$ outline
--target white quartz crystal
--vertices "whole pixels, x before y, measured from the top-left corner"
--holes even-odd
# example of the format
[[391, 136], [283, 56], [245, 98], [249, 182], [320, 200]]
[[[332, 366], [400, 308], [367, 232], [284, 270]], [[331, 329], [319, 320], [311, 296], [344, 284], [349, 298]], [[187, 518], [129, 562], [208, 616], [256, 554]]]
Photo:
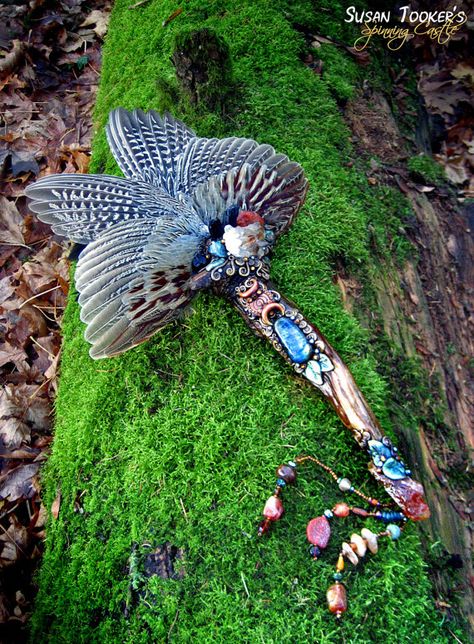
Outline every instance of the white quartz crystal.
[[226, 225], [224, 230], [223, 241], [226, 247], [228, 253], [240, 258], [247, 257], [254, 255], [261, 257], [264, 255], [264, 249], [267, 245], [264, 236], [264, 228], [259, 222], [255, 222], [244, 227]]

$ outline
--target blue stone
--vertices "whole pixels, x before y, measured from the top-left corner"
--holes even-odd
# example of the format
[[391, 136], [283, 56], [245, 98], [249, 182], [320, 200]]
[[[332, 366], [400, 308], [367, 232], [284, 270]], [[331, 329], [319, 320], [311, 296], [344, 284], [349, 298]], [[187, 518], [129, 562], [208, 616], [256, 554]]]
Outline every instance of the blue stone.
[[284, 479], [278, 478], [276, 482], [278, 486], [283, 487], [287, 486], [286, 485], [286, 481]]
[[407, 475], [405, 467], [403, 463], [393, 458], [389, 458], [383, 463], [382, 470], [383, 474], [392, 480], [400, 480], [407, 477]]
[[309, 343], [303, 331], [291, 320], [285, 317], [281, 317], [274, 323], [274, 328], [281, 342], [288, 354], [291, 360], [296, 363], [303, 363], [309, 360], [313, 352], [313, 348]]
[[401, 533], [401, 531], [400, 527], [395, 524], [390, 524], [386, 526], [387, 533], [388, 531], [392, 540], [396, 540], [400, 537]]
[[209, 251], [213, 256], [222, 257], [226, 257], [227, 255], [226, 247], [224, 245], [221, 241], [212, 241], [210, 245], [209, 246]]
[[304, 374], [307, 379], [314, 384], [319, 386], [323, 384], [322, 372], [321, 367], [319, 362], [314, 360], [310, 360], [307, 365]]
[[213, 260], [206, 266], [206, 271], [210, 272], [212, 269], [216, 268], [225, 264], [226, 260], [223, 258], [217, 258]]

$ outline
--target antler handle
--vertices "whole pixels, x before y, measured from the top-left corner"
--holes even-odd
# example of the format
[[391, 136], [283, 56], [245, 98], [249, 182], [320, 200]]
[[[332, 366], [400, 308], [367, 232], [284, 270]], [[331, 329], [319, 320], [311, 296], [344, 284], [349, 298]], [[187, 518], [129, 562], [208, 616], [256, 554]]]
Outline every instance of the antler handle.
[[295, 305], [281, 295], [263, 273], [259, 274], [258, 267], [250, 267], [248, 276], [242, 275], [242, 271], [236, 271], [227, 284], [224, 292], [255, 333], [269, 341], [277, 351], [296, 371], [307, 379], [327, 397], [345, 426], [349, 428], [358, 444], [372, 456], [369, 468], [374, 477], [383, 484], [388, 493], [402, 509], [407, 517], [414, 520], [421, 520], [429, 517], [430, 512], [425, 500], [423, 486], [410, 477], [410, 473], [389, 438], [385, 436], [373, 413], [346, 365], [318, 328], [307, 321]]

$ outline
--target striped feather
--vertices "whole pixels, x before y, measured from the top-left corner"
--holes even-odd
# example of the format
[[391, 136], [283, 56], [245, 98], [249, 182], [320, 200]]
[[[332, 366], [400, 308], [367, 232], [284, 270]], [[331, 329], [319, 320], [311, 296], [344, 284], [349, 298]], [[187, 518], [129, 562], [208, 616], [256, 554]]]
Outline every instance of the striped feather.
[[140, 110], [129, 112], [120, 107], [110, 113], [106, 133], [110, 148], [120, 168], [126, 177], [130, 179], [145, 181], [166, 191], [171, 195], [176, 195], [175, 184], [178, 160], [189, 141], [195, 136], [193, 131], [169, 114], [161, 116], [155, 111], [144, 112]]
[[192, 217], [193, 213], [180, 201], [172, 197], [161, 189], [140, 181], [131, 181], [113, 176], [99, 175], [64, 174], [44, 176], [26, 189], [26, 195], [31, 198], [30, 209], [37, 214], [40, 220], [51, 225], [55, 233], [80, 243], [87, 243], [95, 238], [106, 229], [118, 223], [145, 217], [161, 217], [167, 215], [175, 215], [181, 217]]
[[247, 164], [229, 170], [226, 174], [211, 178], [208, 182], [199, 186], [193, 196], [194, 206], [203, 220], [208, 223], [214, 219], [224, 220], [226, 211], [232, 206], [236, 205], [243, 209], [254, 211], [263, 217], [266, 224], [274, 229], [275, 233], [280, 234], [288, 228], [304, 201], [308, 183], [299, 164], [291, 162], [283, 155], [273, 155], [267, 159], [270, 166], [264, 165], [253, 167]]
[[92, 345], [90, 356], [96, 359], [118, 354], [142, 342], [180, 314], [194, 296], [187, 285], [191, 276], [190, 266], [197, 248], [206, 236], [200, 220], [194, 221], [194, 229], [181, 225], [172, 217], [165, 217], [159, 220], [146, 219], [124, 222], [106, 230], [82, 252], [76, 269], [76, 286], [80, 294], [81, 319], [87, 326], [85, 337]]

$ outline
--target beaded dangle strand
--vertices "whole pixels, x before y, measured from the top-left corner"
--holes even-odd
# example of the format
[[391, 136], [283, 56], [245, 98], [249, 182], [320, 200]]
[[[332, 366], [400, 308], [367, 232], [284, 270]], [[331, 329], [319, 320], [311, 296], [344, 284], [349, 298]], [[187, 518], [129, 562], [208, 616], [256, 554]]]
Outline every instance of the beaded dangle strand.
[[351, 514], [364, 518], [372, 518], [387, 524], [384, 531], [375, 533], [364, 527], [359, 534], [353, 532], [348, 543], [343, 541], [333, 576], [334, 584], [330, 586], [327, 593], [328, 610], [339, 619], [347, 609], [347, 598], [346, 587], [342, 582], [346, 559], [355, 567], [368, 551], [375, 555], [378, 551], [378, 539], [385, 537], [395, 540], [400, 537], [402, 529], [395, 522], [407, 523], [407, 517], [400, 511], [388, 509], [390, 505], [381, 503], [376, 499], [368, 496], [354, 487], [349, 479], [339, 476], [328, 466], [315, 457], [309, 455], [298, 457], [293, 461], [280, 465], [276, 470], [277, 479], [274, 493], [266, 501], [263, 512], [264, 519], [258, 526], [258, 536], [262, 536], [269, 531], [271, 524], [281, 518], [284, 511], [281, 495], [285, 487], [296, 483], [298, 466], [308, 461], [317, 465], [332, 477], [342, 492], [350, 492], [365, 500], [369, 504], [370, 510], [349, 505], [343, 502], [336, 503], [333, 508], [324, 510], [323, 514], [310, 520], [306, 530], [308, 541], [312, 544], [309, 551], [314, 561], [319, 559], [323, 550], [327, 547], [331, 534], [330, 521], [333, 517], [344, 518]]

